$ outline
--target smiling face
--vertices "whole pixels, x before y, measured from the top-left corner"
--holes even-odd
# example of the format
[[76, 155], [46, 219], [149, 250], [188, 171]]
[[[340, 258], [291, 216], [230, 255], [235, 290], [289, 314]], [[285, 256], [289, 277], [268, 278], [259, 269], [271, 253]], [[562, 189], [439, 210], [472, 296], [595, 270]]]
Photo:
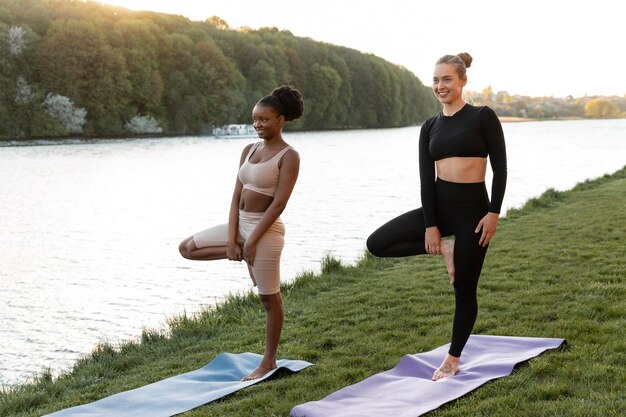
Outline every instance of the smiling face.
[[452, 106], [461, 102], [463, 102], [462, 93], [463, 87], [466, 85], [467, 77], [460, 78], [457, 72], [454, 64], [439, 64], [435, 66], [432, 88], [435, 96], [442, 104]]
[[281, 130], [285, 122], [285, 117], [279, 114], [272, 106], [260, 104], [257, 104], [253, 109], [252, 115], [253, 121], [253, 125], [260, 138], [265, 139], [270, 139], [277, 136], [280, 136]]

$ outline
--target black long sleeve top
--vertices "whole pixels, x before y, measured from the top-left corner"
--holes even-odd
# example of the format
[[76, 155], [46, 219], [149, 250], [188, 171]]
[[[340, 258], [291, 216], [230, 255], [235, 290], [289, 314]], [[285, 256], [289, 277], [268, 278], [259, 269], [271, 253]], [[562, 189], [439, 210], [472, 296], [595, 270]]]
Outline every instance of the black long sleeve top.
[[507, 162], [504, 136], [501, 124], [495, 112], [487, 106], [476, 107], [466, 103], [463, 108], [451, 116], [445, 116], [441, 113], [425, 121], [421, 129], [419, 143], [419, 165], [421, 189], [421, 197], [426, 227], [436, 226], [435, 180], [436, 178], [435, 161], [450, 157], [489, 157], [490, 162], [493, 172], [490, 207], [489, 212], [500, 213], [506, 187], [507, 171]]

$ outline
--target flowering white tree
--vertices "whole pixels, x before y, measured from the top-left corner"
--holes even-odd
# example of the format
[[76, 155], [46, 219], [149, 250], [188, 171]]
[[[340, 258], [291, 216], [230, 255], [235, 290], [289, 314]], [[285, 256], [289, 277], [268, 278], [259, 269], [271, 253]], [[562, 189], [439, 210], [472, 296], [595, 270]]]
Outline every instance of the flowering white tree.
[[43, 103], [44, 107], [50, 116], [58, 121], [67, 129], [72, 133], [81, 133], [86, 120], [87, 111], [83, 108], [75, 107], [73, 102], [69, 98], [57, 94], [49, 93]]
[[26, 47], [26, 30], [20, 26], [14, 26], [8, 27], [8, 36], [7, 40], [9, 45], [9, 52], [13, 55], [19, 55]]
[[133, 134], [158, 134], [162, 133], [162, 129], [159, 125], [156, 119], [151, 116], [143, 116], [137, 115], [132, 118], [127, 122], [125, 123], [124, 128], [129, 132]]
[[28, 83], [24, 78], [20, 76], [17, 80], [15, 98], [15, 104], [26, 104], [30, 102], [33, 98], [34, 94], [31, 88]]

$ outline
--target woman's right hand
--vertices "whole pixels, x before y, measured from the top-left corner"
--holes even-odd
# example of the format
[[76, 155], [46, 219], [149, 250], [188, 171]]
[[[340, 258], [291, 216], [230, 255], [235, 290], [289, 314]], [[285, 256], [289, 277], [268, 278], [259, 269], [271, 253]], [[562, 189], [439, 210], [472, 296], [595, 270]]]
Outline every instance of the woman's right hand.
[[232, 261], [242, 261], [242, 250], [240, 246], [236, 243], [233, 243], [229, 242], [228, 241], [226, 254], [228, 259]]
[[428, 254], [435, 255], [441, 255], [441, 235], [438, 227], [435, 226], [426, 228], [425, 237], [425, 249]]

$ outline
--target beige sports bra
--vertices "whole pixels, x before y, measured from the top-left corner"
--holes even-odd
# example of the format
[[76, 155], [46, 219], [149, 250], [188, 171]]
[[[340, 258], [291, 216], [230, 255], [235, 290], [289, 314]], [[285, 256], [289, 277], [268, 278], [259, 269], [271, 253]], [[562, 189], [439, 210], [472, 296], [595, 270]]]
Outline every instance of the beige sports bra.
[[264, 141], [259, 141], [252, 146], [238, 172], [238, 177], [242, 184], [244, 189], [248, 189], [259, 193], [265, 195], [273, 197], [277, 188], [280, 171], [278, 164], [281, 158], [288, 150], [293, 149], [289, 145], [280, 151], [273, 157], [266, 161], [255, 163], [249, 161], [251, 156], [258, 147]]

